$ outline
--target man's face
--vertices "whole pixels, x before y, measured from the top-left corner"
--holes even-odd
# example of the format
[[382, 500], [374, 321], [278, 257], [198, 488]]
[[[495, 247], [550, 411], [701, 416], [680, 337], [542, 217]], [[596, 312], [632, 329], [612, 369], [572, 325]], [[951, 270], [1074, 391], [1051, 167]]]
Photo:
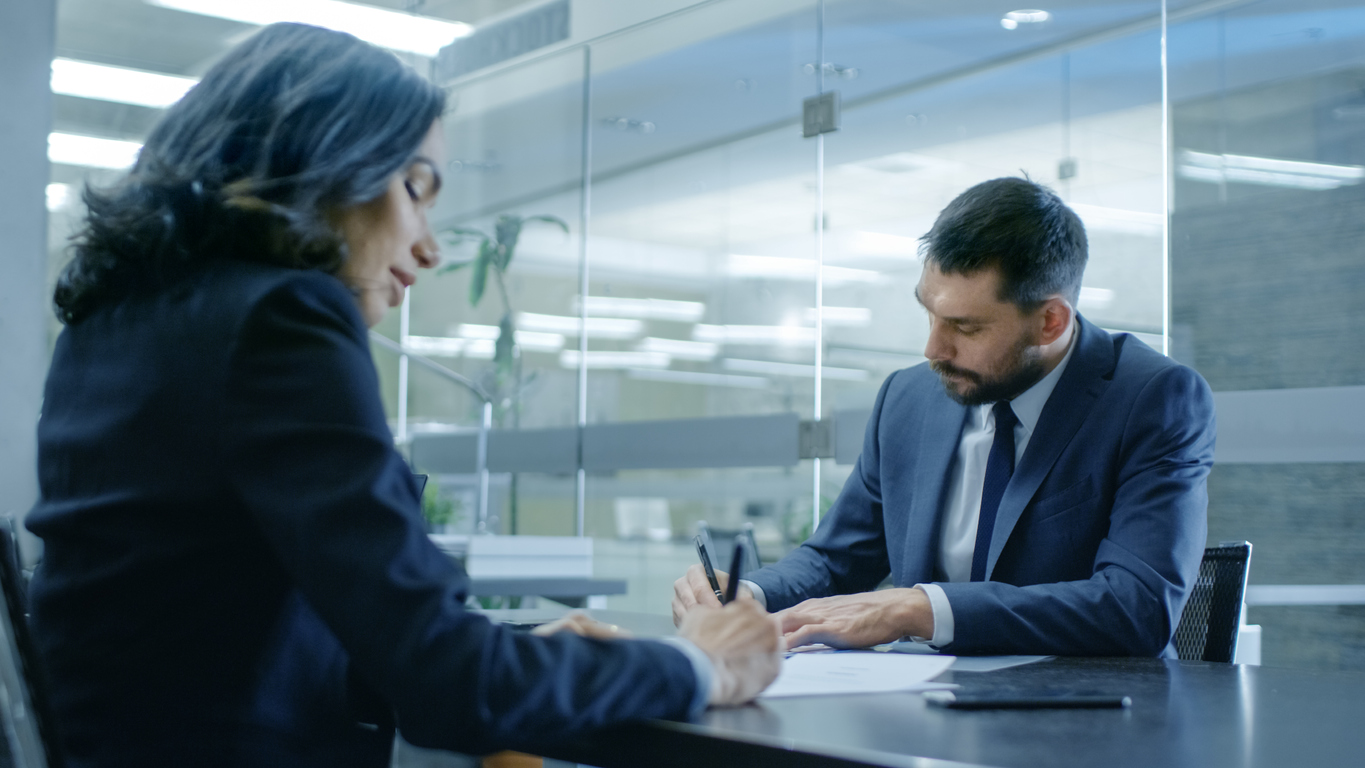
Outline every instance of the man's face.
[[975, 405], [1014, 398], [1040, 380], [1046, 374], [1039, 344], [1041, 310], [1025, 314], [1016, 305], [999, 299], [1000, 274], [994, 267], [968, 275], [943, 273], [931, 262], [925, 267], [915, 295], [929, 315], [930, 331], [924, 354], [940, 377], [949, 396], [964, 405]]

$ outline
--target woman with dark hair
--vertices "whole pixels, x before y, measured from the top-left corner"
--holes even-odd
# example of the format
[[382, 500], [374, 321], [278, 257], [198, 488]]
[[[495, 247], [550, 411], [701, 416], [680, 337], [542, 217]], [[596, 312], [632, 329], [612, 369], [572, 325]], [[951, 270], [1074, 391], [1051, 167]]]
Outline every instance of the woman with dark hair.
[[578, 620], [551, 637], [517, 634], [464, 609], [468, 578], [425, 537], [413, 475], [392, 446], [365, 334], [439, 256], [426, 216], [441, 187], [443, 94], [388, 54], [349, 36], [301, 25], [274, 25], [228, 54], [155, 127], [130, 175], [109, 191], [86, 191], [89, 214], [54, 298], [66, 326], [54, 352], [39, 429], [40, 498], [27, 523], [46, 545], [31, 591], [34, 637], [47, 668], [61, 746], [72, 766], [380, 766], [388, 762], [395, 724], [412, 743], [471, 752], [549, 744], [576, 731], [630, 719], [685, 716], [708, 703], [737, 703], [752, 697], [776, 676], [781, 640], [776, 625], [750, 600], [701, 615], [669, 643], [602, 638], [608, 631]]

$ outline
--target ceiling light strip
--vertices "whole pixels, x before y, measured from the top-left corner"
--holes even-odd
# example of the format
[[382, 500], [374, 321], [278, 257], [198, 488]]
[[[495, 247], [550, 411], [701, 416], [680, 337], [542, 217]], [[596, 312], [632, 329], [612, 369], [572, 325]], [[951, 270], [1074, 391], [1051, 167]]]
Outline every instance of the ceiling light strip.
[[262, 26], [279, 22], [292, 22], [313, 25], [351, 34], [360, 39], [388, 49], [433, 57], [445, 46], [457, 39], [472, 34], [475, 29], [471, 25], [338, 0], [146, 0], [150, 4], [164, 8]]

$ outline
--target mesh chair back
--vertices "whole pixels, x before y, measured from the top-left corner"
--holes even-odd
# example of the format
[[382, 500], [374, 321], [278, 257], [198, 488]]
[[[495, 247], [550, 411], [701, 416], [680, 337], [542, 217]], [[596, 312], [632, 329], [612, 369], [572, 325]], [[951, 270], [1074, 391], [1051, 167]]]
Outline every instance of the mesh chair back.
[[1224, 662], [1231, 662], [1235, 654], [1252, 546], [1249, 542], [1223, 544], [1206, 549], [1195, 584], [1186, 604], [1174, 638], [1179, 659]]
[[17, 768], [62, 768], [63, 764], [52, 729], [53, 719], [47, 706], [45, 680], [28, 629], [26, 611], [26, 591], [20, 570], [12, 519], [3, 516], [0, 521], [0, 590], [4, 605], [0, 609], [0, 682], [0, 708], [11, 764]]

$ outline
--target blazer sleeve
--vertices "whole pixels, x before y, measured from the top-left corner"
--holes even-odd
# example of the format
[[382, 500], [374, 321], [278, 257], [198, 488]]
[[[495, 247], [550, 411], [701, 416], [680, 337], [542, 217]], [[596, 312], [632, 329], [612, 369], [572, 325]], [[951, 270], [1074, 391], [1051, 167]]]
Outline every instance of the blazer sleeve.
[[249, 313], [232, 352], [224, 399], [222, 455], [233, 487], [292, 581], [350, 654], [353, 671], [391, 704], [405, 737], [415, 744], [477, 753], [509, 746], [527, 748], [621, 720], [686, 717], [696, 692], [696, 677], [685, 654], [663, 643], [646, 641], [596, 641], [566, 634], [545, 638], [515, 633], [464, 609], [468, 577], [430, 543], [418, 513], [419, 501], [410, 470], [395, 450], [384, 417], [365, 330], [351, 298], [335, 278], [306, 273], [270, 291]]
[[1132, 403], [1118, 445], [1117, 484], [1106, 537], [1100, 541], [1090, 579], [1019, 587], [1004, 583], [941, 583], [954, 614], [955, 638], [944, 650], [960, 654], [1009, 653], [1157, 656], [1169, 645], [1197, 571], [1207, 534], [1207, 477], [1212, 465], [1215, 436], [1215, 419], [1211, 390], [1198, 374], [1183, 366], [1165, 367], [1147, 382]]
[[778, 611], [810, 598], [867, 591], [875, 588], [890, 572], [881, 494], [879, 428], [886, 395], [897, 375], [893, 373], [882, 385], [866, 428], [863, 449], [843, 489], [813, 535], [778, 562], [745, 576], [763, 589], [767, 610]]

